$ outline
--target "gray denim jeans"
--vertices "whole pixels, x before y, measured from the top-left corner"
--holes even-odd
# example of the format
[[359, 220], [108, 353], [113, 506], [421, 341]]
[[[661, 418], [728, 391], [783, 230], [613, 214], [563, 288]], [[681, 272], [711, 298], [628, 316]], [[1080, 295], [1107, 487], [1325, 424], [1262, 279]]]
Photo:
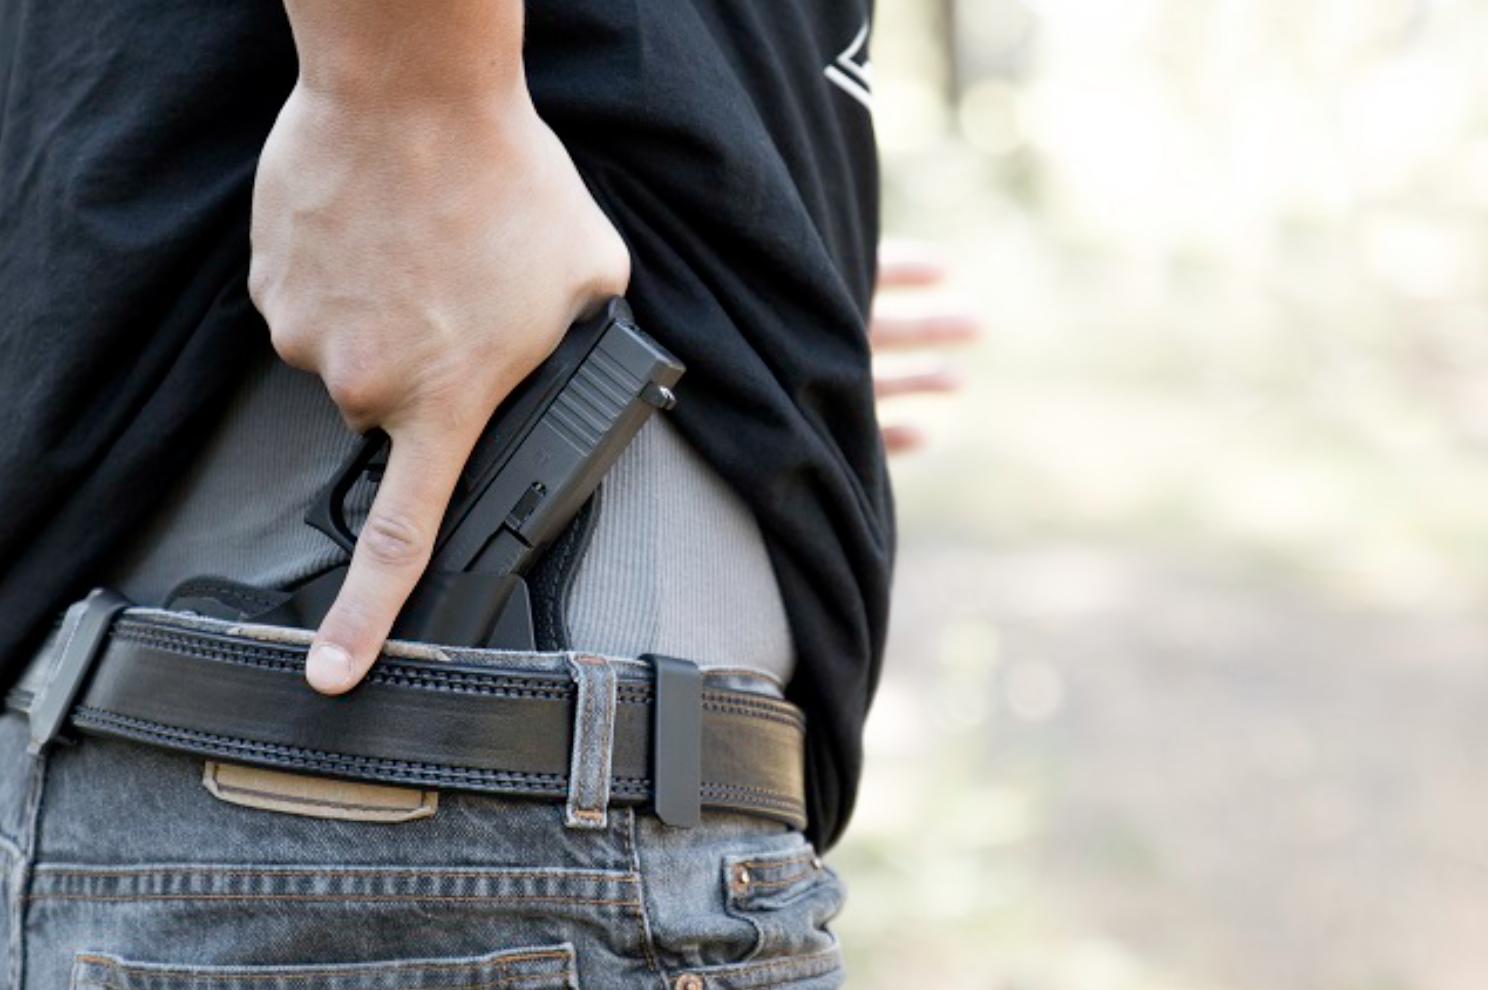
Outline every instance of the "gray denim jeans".
[[[669, 829], [644, 810], [614, 809], [574, 825], [573, 806], [589, 799], [577, 788], [565, 804], [444, 792], [433, 816], [395, 824], [308, 817], [226, 803], [204, 787], [203, 759], [130, 742], [93, 738], [54, 747], [40, 760], [27, 756], [25, 718], [7, 712], [0, 727], [0, 990], [576, 990], [761, 990], [774, 987], [820, 990], [842, 984], [836, 941], [825, 926], [842, 904], [842, 887], [802, 835], [760, 818], [710, 812], [696, 830]], [[603, 766], [604, 726], [583, 715], [577, 736], [592, 747], [578, 754], [575, 766]], [[735, 687], [774, 690], [764, 677], [741, 674]]]

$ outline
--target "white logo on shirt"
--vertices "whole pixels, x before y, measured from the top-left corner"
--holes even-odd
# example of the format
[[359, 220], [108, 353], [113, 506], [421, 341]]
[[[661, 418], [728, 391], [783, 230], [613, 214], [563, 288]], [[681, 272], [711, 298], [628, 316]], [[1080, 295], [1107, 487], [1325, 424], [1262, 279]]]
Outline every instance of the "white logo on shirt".
[[826, 78], [864, 106], [871, 113], [873, 109], [873, 99], [871, 90], [872, 70], [867, 51], [867, 43], [870, 33], [870, 23], [865, 21], [864, 26], [851, 43], [824, 71]]

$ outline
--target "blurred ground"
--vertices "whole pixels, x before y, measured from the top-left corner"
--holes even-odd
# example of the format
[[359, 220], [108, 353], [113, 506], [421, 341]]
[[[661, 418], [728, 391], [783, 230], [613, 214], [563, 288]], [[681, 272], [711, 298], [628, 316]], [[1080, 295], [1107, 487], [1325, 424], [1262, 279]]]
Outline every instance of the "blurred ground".
[[889, 232], [935, 240], [954, 258], [956, 286], [987, 314], [988, 338], [956, 358], [972, 385], [964, 397], [892, 410], [929, 426], [937, 446], [897, 462], [902, 554], [888, 673], [869, 735], [871, 767], [854, 831], [832, 858], [854, 892], [840, 926], [856, 987], [1025, 990], [1483, 990], [1488, 980], [1488, 719], [1477, 714], [1488, 685], [1488, 83], [1488, 10], [1460, 0], [1283, 3], [1279, 0], [961, 1], [953, 70], [937, 30], [945, 3], [881, 0], [874, 50]]
[[934, 539], [907, 543], [890, 674], [872, 732], [873, 770], [853, 837], [832, 862], [849, 877], [854, 895], [843, 926], [859, 987], [1134, 988], [1480, 988], [1488, 984], [1488, 786], [1481, 701], [1488, 687], [1488, 622], [1459, 613], [1358, 610], [1277, 590], [1252, 574], [1090, 544], [982, 548]]

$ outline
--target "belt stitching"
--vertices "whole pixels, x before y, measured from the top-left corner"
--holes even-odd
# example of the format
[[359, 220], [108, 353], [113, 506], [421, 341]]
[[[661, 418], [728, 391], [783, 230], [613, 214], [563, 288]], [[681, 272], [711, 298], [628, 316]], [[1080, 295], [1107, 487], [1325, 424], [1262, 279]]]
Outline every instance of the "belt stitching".
[[[499, 672], [446, 671], [420, 667], [415, 669], [400, 665], [397, 658], [384, 658], [367, 675], [368, 682], [477, 694], [568, 700], [573, 696], [572, 684], [551, 683], [533, 678]], [[115, 626], [114, 638], [172, 650], [194, 657], [279, 670], [298, 670], [299, 664], [290, 658], [302, 655], [303, 649], [266, 647], [227, 640], [210, 633], [192, 635], [163, 631], [156, 627], [128, 622]], [[741, 697], [741, 692], [726, 693], [704, 688], [704, 708], [753, 715], [803, 727], [803, 720], [781, 702]], [[626, 704], [652, 703], [655, 691], [644, 685], [621, 685], [620, 691]], [[203, 644], [200, 637], [210, 637], [214, 642]]]
[[[197, 730], [179, 728], [80, 705], [74, 718], [117, 729], [136, 739], [196, 740], [202, 743], [250, 754], [275, 763], [312, 769], [327, 764], [367, 770], [392, 768], [412, 778], [421, 778], [430, 783], [469, 780], [496, 785], [531, 786], [559, 795], [566, 793], [566, 777], [560, 775], [441, 766], [386, 758], [334, 753], [222, 736]], [[798, 810], [802, 803], [783, 793], [741, 785], [728, 785], [704, 782], [701, 789], [707, 795], [747, 802], [768, 804], [782, 810]], [[638, 778], [614, 778], [617, 793], [630, 797], [645, 798], [650, 794], [649, 780]]]

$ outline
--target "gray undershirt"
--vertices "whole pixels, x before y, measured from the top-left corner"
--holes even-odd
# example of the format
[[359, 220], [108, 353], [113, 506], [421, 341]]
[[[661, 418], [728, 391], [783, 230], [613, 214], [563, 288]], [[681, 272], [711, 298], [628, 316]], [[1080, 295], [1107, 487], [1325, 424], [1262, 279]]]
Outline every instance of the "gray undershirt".
[[[595, 531], [574, 580], [565, 610], [572, 648], [628, 657], [650, 652], [689, 658], [704, 666], [746, 668], [788, 681], [795, 661], [784, 607], [756, 520], [745, 504], [660, 415], [645, 427], [605, 478]], [[264, 587], [284, 587], [345, 560], [343, 551], [303, 522], [305, 509], [356, 444], [316, 377], [290, 369], [265, 348], [250, 367], [202, 456], [144, 532], [117, 562], [110, 583], [136, 602], [158, 604], [184, 579], [214, 575]]]

